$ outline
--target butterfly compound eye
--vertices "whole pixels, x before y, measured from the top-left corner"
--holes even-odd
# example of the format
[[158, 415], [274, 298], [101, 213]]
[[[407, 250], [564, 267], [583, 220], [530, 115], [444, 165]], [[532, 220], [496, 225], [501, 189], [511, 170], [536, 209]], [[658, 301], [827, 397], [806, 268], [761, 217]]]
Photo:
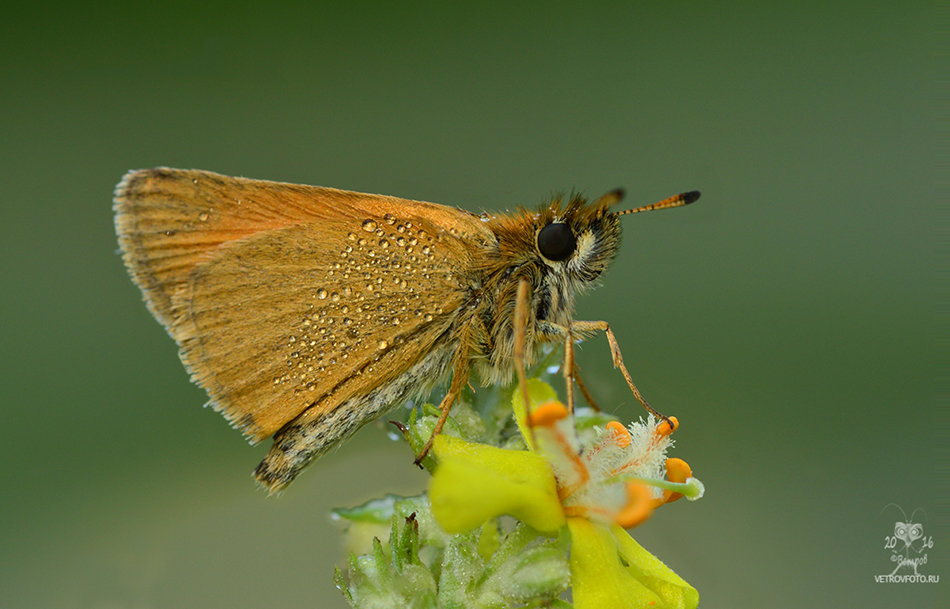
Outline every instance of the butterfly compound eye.
[[537, 236], [537, 245], [540, 252], [545, 258], [554, 261], [562, 261], [567, 259], [575, 251], [576, 245], [576, 240], [569, 226], [564, 223], [551, 223], [540, 230]]

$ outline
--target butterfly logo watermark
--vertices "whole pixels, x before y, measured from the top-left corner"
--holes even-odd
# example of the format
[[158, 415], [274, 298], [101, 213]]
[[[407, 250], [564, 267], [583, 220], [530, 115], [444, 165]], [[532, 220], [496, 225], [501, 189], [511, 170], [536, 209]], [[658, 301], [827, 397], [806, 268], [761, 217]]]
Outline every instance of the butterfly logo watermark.
[[924, 535], [924, 527], [922, 522], [915, 522], [915, 518], [918, 512], [923, 512], [920, 508], [915, 509], [909, 517], [899, 505], [892, 503], [884, 507], [884, 511], [891, 506], [898, 508], [903, 519], [894, 522], [893, 534], [889, 534], [884, 537], [884, 549], [890, 553], [890, 560], [895, 566], [889, 574], [874, 575], [875, 583], [939, 583], [939, 575], [930, 575], [919, 572], [928, 562], [927, 551], [934, 547], [934, 541], [932, 536]]

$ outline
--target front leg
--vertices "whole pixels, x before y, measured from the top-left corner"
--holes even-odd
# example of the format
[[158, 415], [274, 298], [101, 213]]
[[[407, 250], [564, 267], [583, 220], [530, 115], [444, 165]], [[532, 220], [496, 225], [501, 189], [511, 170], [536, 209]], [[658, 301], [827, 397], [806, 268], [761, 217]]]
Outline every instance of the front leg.
[[[612, 330], [606, 321], [577, 321], [571, 323], [570, 328], [550, 322], [539, 322], [539, 328], [541, 332], [563, 336], [570, 340], [573, 331], [580, 333], [598, 331], [605, 331], [611, 353], [614, 368], [619, 368], [624, 378], [635, 397], [647, 411], [669, 424], [671, 429], [676, 429], [677, 425], [675, 420], [662, 414], [647, 403], [633, 381], [623, 362], [618, 342]], [[573, 371], [573, 360], [571, 363]]]
[[518, 285], [513, 318], [513, 356], [515, 371], [527, 414], [530, 414], [531, 407], [526, 378], [525, 367], [526, 334], [531, 298], [532, 297], [530, 283], [527, 279], [521, 278]]

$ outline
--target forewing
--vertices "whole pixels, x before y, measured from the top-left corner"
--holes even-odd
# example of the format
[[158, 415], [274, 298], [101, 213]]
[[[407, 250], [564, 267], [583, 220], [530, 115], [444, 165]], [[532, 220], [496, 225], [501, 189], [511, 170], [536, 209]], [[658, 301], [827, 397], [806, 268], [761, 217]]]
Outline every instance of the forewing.
[[196, 382], [207, 390], [215, 407], [255, 442], [267, 437], [309, 407], [330, 411], [344, 400], [393, 379], [419, 360], [451, 327], [466, 299], [471, 269], [475, 267], [472, 244], [492, 238], [477, 219], [466, 212], [432, 204], [312, 187], [230, 178], [204, 172], [149, 170], [129, 174], [117, 190], [117, 223], [125, 259], [155, 313], [181, 347], [182, 358]]
[[158, 168], [132, 171], [126, 174], [116, 188], [114, 202], [116, 229], [124, 260], [136, 284], [141, 288], [151, 311], [166, 328], [171, 325], [171, 298], [187, 281], [189, 274], [199, 262], [208, 258], [222, 245], [261, 232], [309, 222], [316, 223], [339, 220], [359, 223], [366, 219], [381, 218], [387, 213], [403, 219], [422, 218], [446, 233], [452, 232], [462, 239], [485, 240], [493, 237], [474, 215], [455, 208], [429, 203], [327, 188], [231, 177], [205, 171]]

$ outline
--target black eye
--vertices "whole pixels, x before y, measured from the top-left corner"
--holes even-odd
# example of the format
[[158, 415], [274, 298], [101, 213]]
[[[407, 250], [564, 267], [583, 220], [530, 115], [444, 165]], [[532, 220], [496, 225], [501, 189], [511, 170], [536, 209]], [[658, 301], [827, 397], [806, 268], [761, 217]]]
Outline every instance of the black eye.
[[569, 226], [564, 223], [551, 223], [541, 229], [537, 236], [537, 243], [540, 253], [546, 258], [553, 261], [562, 261], [567, 259], [574, 251], [576, 247], [576, 240]]

